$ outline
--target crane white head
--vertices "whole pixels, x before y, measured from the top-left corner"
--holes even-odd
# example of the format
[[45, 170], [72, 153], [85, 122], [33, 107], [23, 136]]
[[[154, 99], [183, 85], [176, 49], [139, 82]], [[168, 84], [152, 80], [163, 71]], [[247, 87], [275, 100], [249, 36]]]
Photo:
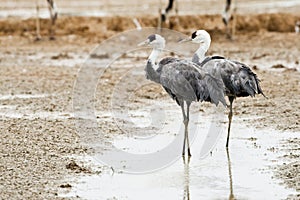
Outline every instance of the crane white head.
[[161, 36], [158, 34], [153, 34], [148, 36], [147, 40], [144, 41], [138, 44], [138, 46], [146, 46], [146, 45], [151, 47], [155, 49], [160, 49], [160, 50], [164, 49], [165, 45], [165, 39]]
[[190, 42], [198, 44], [201, 44], [199, 45], [206, 48], [203, 48], [207, 51], [211, 43], [211, 39], [210, 35], [207, 31], [203, 30], [198, 30], [194, 32], [193, 32], [190, 38], [184, 39], [179, 42]]
[[161, 36], [157, 34], [153, 34], [148, 36], [147, 40], [144, 41], [138, 44], [138, 46], [147, 46], [145, 45], [152, 47], [153, 49], [148, 59], [149, 60], [151, 61], [154, 65], [159, 55], [164, 48], [165, 46], [165, 39]]
[[184, 39], [180, 41], [180, 43], [183, 42], [188, 42], [188, 41], [193, 43], [200, 44], [200, 46], [198, 50], [195, 53], [192, 58], [193, 62], [200, 63], [204, 60], [206, 52], [207, 52], [209, 48], [211, 43], [211, 39], [210, 35], [207, 31], [203, 30], [198, 30], [194, 32], [193, 32], [190, 38]]
[[198, 30], [194, 32], [193, 32], [191, 36], [191, 40], [193, 43], [197, 43], [204, 46], [207, 46], [207, 50], [209, 47], [211, 42], [211, 38], [209, 33], [207, 31], [203, 30]]

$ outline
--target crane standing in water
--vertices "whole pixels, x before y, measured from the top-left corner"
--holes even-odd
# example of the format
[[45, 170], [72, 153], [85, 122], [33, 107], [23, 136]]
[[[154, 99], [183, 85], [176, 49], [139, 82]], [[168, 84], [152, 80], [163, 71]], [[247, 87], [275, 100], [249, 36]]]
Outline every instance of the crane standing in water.
[[[159, 55], [165, 46], [165, 39], [161, 36], [157, 34], [153, 34], [148, 37], [147, 40], [139, 44], [139, 46], [146, 45], [151, 46], [153, 49], [148, 59], [147, 64], [145, 69], [146, 73], [146, 78], [161, 85], [165, 90], [177, 103], [181, 107], [183, 116], [183, 121], [185, 128], [184, 141], [182, 155], [185, 156], [185, 146], [187, 143], [187, 148], [188, 156], [191, 157], [188, 135], [189, 112], [190, 106], [193, 101], [207, 101], [217, 105], [221, 102], [226, 107], [226, 103], [224, 97], [224, 86], [221, 79], [217, 79], [199, 67], [193, 62], [172, 57], [163, 58], [158, 64], [158, 68], [155, 70], [156, 65], [155, 63]], [[186, 105], [186, 113], [185, 110], [185, 103]]]
[[[50, 40], [54, 40], [55, 38], [55, 23], [57, 19], [58, 14], [57, 11], [56, 5], [54, 1], [55, 0], [47, 0], [48, 6], [48, 7], [50, 14], [51, 21], [49, 29], [49, 38]], [[39, 9], [39, 0], [36, 0], [36, 40], [40, 40], [41, 39], [40, 28]]]
[[226, 88], [226, 95], [228, 97], [230, 104], [230, 110], [228, 116], [229, 121], [227, 139], [226, 143], [226, 147], [228, 147], [230, 134], [230, 130], [233, 113], [232, 110], [233, 101], [238, 97], [245, 97], [249, 96], [253, 97], [257, 94], [261, 94], [266, 97], [263, 92], [261, 88], [259, 83], [260, 81], [255, 73], [246, 65], [240, 62], [227, 59], [223, 57], [217, 56], [204, 57], [209, 48], [211, 42], [211, 38], [208, 32], [204, 30], [198, 30], [193, 32], [190, 38], [182, 40], [181, 42], [188, 41], [195, 43], [200, 44], [199, 48], [195, 53], [192, 58], [192, 62], [196, 63], [199, 67], [207, 71], [214, 76], [222, 79], [224, 84]]

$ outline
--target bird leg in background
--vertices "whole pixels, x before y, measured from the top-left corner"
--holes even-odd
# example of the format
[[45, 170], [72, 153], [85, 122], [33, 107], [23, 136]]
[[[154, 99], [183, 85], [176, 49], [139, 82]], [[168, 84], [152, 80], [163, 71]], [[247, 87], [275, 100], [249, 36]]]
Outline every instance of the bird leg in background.
[[187, 142], [188, 153], [188, 157], [190, 157], [191, 156], [190, 149], [188, 134], [188, 130], [189, 116], [189, 111], [190, 103], [187, 102], [187, 116], [185, 113], [184, 105], [184, 101], [182, 101], [181, 105], [183, 116], [183, 121], [185, 128], [184, 137], [184, 141], [182, 155], [184, 158], [185, 154], [185, 145]]
[[295, 33], [298, 34], [300, 33], [300, 21], [298, 21], [300, 20], [296, 21], [295, 28]]
[[52, 18], [51, 21], [50, 29], [49, 30], [50, 34], [49, 39], [51, 40], [55, 40], [55, 21], [57, 20]]
[[41, 40], [40, 30], [40, 26], [39, 11], [39, 4], [38, 0], [36, 0], [36, 37], [35, 39], [36, 41]]
[[48, 7], [50, 14], [51, 21], [49, 30], [50, 40], [54, 40], [55, 38], [55, 23], [57, 19], [57, 13], [55, 5], [53, 0], [47, 0], [48, 4]]
[[237, 10], [235, 6], [233, 9], [232, 24], [231, 31], [231, 35], [230, 39], [233, 40], [236, 32], [236, 27], [237, 19], [236, 10]]
[[231, 30], [232, 30], [229, 24], [227, 24], [226, 27], [226, 34], [228, 39], [231, 40], [232, 40], [232, 34]]
[[[178, 4], [177, 0], [173, 0], [169, 0], [167, 7], [164, 9], [160, 9], [160, 19], [159, 24], [158, 24], [161, 29], [163, 23], [164, 23], [168, 26], [170, 26], [170, 22], [168, 16], [169, 12], [173, 9], [174, 1], [175, 1], [175, 6], [176, 18], [175, 20], [177, 24], [179, 22], [178, 13]], [[160, 2], [160, 8], [161, 6], [161, 0]]]
[[158, 23], [158, 27], [156, 27], [160, 30], [158, 31], [161, 31], [162, 25], [162, 15], [161, 17], [162, 11], [162, 4], [161, 0], [160, 0], [159, 5], [159, 12]]
[[229, 98], [230, 104], [230, 110], [228, 115], [229, 123], [228, 128], [228, 132], [226, 144], [226, 148], [228, 148], [229, 142], [230, 132], [232, 117], [233, 113], [232, 110], [232, 106], [234, 99], [234, 97], [232, 96], [227, 97]]
[[175, 7], [176, 19], [176, 23], [179, 24], [179, 18], [178, 11], [179, 13], [178, 4], [178, 0], [175, 0]]
[[226, 3], [225, 10], [224, 10], [222, 18], [226, 28], [226, 34], [228, 39], [233, 40], [234, 34], [235, 36], [236, 24], [236, 7], [232, 0], [226, 0]]

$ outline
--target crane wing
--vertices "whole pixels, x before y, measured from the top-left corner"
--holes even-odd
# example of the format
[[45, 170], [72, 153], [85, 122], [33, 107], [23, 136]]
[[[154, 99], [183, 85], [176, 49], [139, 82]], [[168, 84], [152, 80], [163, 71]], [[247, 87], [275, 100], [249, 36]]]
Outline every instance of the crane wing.
[[222, 81], [215, 78], [203, 70], [198, 68], [196, 64], [190, 61], [177, 59], [175, 62], [171, 62], [161, 68], [160, 82], [169, 94], [173, 97], [175, 96], [184, 100], [189, 101], [209, 101], [217, 105], [221, 101], [225, 106], [226, 104], [224, 97], [224, 86]]
[[225, 85], [229, 90], [229, 93], [233, 94], [238, 97], [241, 96], [249, 96], [254, 97], [256, 93], [257, 94], [261, 94], [265, 96], [259, 84], [260, 80], [257, 77], [257, 76], [249, 67], [242, 63], [236, 61], [232, 61], [226, 60], [221, 65], [221, 75]]
[[258, 79], [256, 73], [252, 72], [250, 68], [244, 64], [237, 61], [233, 61], [226, 59], [220, 59], [205, 59], [205, 63], [201, 63], [202, 69], [210, 74], [214, 77], [221, 78], [226, 88], [226, 94], [239, 97], [242, 96], [255, 96], [255, 94], [261, 94], [265, 96], [259, 84], [260, 80]]

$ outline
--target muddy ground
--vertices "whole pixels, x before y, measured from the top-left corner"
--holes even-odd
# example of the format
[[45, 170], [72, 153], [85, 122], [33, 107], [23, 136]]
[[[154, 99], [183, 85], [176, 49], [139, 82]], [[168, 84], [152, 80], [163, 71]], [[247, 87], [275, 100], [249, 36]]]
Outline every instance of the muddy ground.
[[[88, 151], [86, 147], [80, 145], [76, 130], [74, 126], [75, 120], [73, 115], [72, 101], [73, 87], [81, 64], [96, 45], [100, 42], [118, 33], [135, 27], [130, 17], [113, 17], [97, 18], [75, 17], [63, 17], [58, 20], [56, 41], [49, 41], [47, 37], [47, 21], [43, 20], [42, 30], [43, 40], [35, 42], [34, 19], [23, 20], [12, 18], [0, 21], [0, 107], [1, 111], [0, 130], [1, 155], [0, 170], [0, 199], [51, 199], [56, 198], [59, 191], [72, 187], [72, 183], [66, 182], [64, 177], [72, 177], [79, 173], [97, 174], [85, 163], [72, 159], [71, 155], [82, 155]], [[291, 14], [262, 14], [258, 15], [240, 15], [237, 20], [237, 33], [233, 41], [227, 40], [224, 35], [224, 28], [219, 16], [215, 15], [195, 16], [180, 16], [179, 23], [172, 17], [170, 27], [187, 34], [198, 28], [206, 28], [212, 35], [213, 42], [209, 53], [222, 55], [248, 63], [261, 79], [261, 85], [268, 99], [262, 97], [238, 99], [234, 105], [234, 117], [243, 119], [246, 125], [262, 129], [289, 131], [300, 133], [299, 113], [300, 107], [300, 75], [299, 71], [300, 65], [300, 35], [293, 32], [294, 24], [299, 16]], [[279, 178], [286, 187], [294, 188], [300, 193], [300, 159], [299, 137], [292, 140], [282, 141], [283, 145], [279, 151], [285, 152], [285, 163], [274, 170], [275, 177]], [[108, 81], [104, 89], [96, 91], [96, 96], [101, 97], [101, 101], [96, 102], [97, 108], [109, 111], [105, 106], [109, 104], [111, 91], [118, 80], [118, 75], [127, 71], [120, 65], [106, 72], [105, 77]], [[148, 94], [147, 98], [162, 99], [168, 96], [159, 86], [152, 83], [151, 87], [145, 88], [143, 92]], [[157, 21], [154, 16], [143, 16], [138, 18], [142, 26], [156, 26]], [[107, 124], [101, 124], [102, 128], [109, 138], [113, 134], [119, 133]], [[140, 56], [139, 59], [132, 58], [129, 63], [134, 62], [142, 66], [146, 57]], [[191, 54], [195, 50], [191, 48], [186, 51]], [[194, 19], [194, 23], [188, 23]]]

